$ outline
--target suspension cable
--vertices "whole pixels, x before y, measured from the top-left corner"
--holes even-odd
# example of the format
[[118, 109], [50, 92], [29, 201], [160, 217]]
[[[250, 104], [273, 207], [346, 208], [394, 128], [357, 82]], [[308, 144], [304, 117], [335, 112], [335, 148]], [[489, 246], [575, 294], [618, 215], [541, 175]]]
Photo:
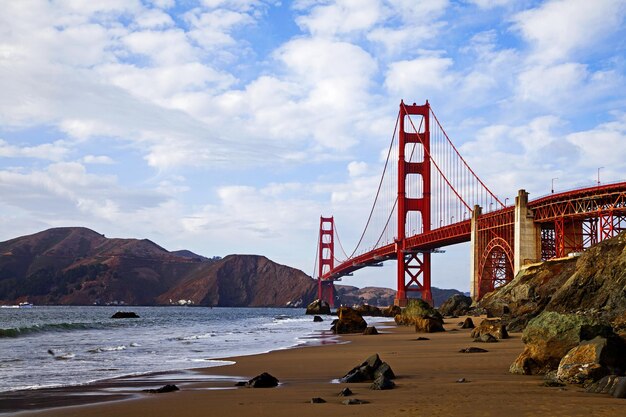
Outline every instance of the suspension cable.
[[383, 172], [379, 183], [377, 192], [365, 226], [356, 246], [351, 255], [348, 257], [349, 259], [353, 257], [361, 244], [366, 232], [372, 217], [379, 195], [385, 175], [386, 169], [388, 165], [390, 156], [398, 125], [399, 124], [400, 114], [398, 114], [395, 125], [387, 156], [386, 161], [384, 165]]

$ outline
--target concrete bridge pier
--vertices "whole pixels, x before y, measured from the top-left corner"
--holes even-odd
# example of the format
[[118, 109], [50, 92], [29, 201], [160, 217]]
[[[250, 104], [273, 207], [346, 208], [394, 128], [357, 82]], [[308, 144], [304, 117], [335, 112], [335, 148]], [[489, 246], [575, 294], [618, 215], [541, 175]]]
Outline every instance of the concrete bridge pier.
[[[470, 295], [475, 300], [482, 295], [487, 289], [481, 288], [484, 271], [481, 270], [481, 259], [487, 259], [489, 255], [489, 248], [505, 245], [509, 245], [513, 253], [513, 259], [507, 259], [513, 265], [513, 277], [527, 264], [539, 261], [541, 257], [541, 225], [534, 223], [534, 215], [528, 206], [528, 193], [523, 189], [518, 191], [518, 195], [515, 200], [513, 227], [513, 241], [508, 241], [504, 244], [501, 236], [494, 236], [484, 235], [479, 238], [481, 232], [479, 219], [482, 213], [480, 206], [475, 206], [473, 212], [471, 220], [470, 251]], [[501, 241], [497, 244], [490, 245], [491, 239]], [[486, 230], [482, 233], [490, 233]]]
[[534, 214], [528, 207], [528, 193], [523, 189], [518, 191], [518, 195], [515, 199], [514, 234], [513, 250], [514, 252], [513, 267], [513, 276], [516, 276], [523, 266], [530, 263], [538, 262], [541, 258], [541, 226], [534, 222]]

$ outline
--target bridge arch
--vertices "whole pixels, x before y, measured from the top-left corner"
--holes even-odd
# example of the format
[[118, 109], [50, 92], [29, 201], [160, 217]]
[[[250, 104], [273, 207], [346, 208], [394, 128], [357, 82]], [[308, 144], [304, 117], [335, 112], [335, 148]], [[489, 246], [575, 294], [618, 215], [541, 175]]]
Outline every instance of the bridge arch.
[[514, 265], [514, 254], [510, 244], [506, 240], [501, 237], [495, 237], [489, 241], [483, 250], [480, 258], [479, 271], [479, 292], [478, 297], [479, 299], [485, 294], [511, 281], [513, 277]]

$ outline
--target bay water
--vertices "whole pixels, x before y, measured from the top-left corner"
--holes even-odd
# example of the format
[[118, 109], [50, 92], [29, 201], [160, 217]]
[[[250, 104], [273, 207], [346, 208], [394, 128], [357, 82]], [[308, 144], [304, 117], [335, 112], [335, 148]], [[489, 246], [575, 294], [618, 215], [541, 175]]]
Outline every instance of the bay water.
[[324, 316], [324, 322], [313, 322], [312, 316], [306, 316], [303, 309], [279, 308], [133, 307], [126, 307], [122, 310], [136, 312], [141, 318], [129, 319], [111, 319], [119, 307], [85, 306], [36, 306], [32, 308], [0, 309], [0, 392], [51, 387], [76, 385], [123, 376], [165, 371], [224, 365], [230, 363], [226, 358], [260, 353], [297, 346], [307, 343], [336, 343], [328, 332], [332, 316]]

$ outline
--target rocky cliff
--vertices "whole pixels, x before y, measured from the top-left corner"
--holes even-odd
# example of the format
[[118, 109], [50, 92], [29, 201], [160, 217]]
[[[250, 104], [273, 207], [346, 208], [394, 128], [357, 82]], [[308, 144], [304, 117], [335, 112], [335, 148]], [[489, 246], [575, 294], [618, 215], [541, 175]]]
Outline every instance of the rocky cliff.
[[614, 322], [626, 314], [626, 234], [607, 240], [587, 250], [580, 257], [544, 262], [520, 271], [513, 281], [500, 289], [488, 294], [478, 304], [494, 315], [508, 317], [511, 322], [508, 327], [515, 331], [521, 330], [529, 320], [537, 316], [543, 311], [551, 311], [561, 313], [582, 313]]
[[170, 252], [149, 240], [127, 239], [110, 239], [89, 229], [68, 227], [51, 229], [0, 243], [0, 303], [5, 304], [28, 300], [37, 304], [62, 304], [79, 305], [117, 303], [151, 305], [190, 300], [195, 304], [227, 306], [283, 306], [290, 301], [304, 305], [314, 298], [315, 282], [301, 271], [277, 264], [263, 257], [248, 255], [232, 255], [223, 259], [216, 258], [208, 259], [188, 251]]

